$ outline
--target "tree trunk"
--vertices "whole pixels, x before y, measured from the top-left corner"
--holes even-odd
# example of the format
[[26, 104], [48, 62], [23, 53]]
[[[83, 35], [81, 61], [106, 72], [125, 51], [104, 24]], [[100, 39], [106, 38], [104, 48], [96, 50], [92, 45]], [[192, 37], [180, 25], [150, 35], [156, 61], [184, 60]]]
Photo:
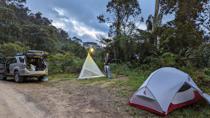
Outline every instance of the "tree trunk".
[[[155, 33], [155, 31], [159, 24], [159, 19], [160, 21], [159, 16], [159, 5], [160, 7], [159, 3], [160, 5], [160, 0], [156, 0], [155, 7], [155, 12], [153, 22], [152, 33]], [[159, 48], [159, 43], [160, 43], [159, 39], [157, 35], [155, 35], [155, 37], [154, 46], [155, 44], [158, 50]]]
[[160, 0], [156, 0], [155, 8], [155, 12], [153, 21], [153, 25], [152, 32], [154, 32], [158, 24], [159, 17], [158, 19], [159, 13], [159, 8]]

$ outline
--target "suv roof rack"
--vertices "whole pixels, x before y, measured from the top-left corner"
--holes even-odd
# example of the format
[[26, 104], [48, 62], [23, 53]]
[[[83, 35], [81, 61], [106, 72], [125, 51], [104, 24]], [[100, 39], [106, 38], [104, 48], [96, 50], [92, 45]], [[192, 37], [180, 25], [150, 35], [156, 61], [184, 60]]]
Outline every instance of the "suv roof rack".
[[45, 51], [35, 50], [29, 50], [26, 52], [35, 53], [41, 53]]
[[24, 56], [24, 53], [17, 53], [16, 56]]
[[29, 50], [24, 54], [29, 57], [35, 57], [33, 56], [37, 57], [41, 56], [45, 57], [49, 54], [48, 53], [44, 51], [33, 50]]

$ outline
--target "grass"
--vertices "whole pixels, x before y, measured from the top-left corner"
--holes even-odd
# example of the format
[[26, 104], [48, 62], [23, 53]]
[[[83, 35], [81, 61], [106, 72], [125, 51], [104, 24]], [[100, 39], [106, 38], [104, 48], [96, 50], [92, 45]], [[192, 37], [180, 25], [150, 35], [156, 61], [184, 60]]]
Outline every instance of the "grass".
[[67, 73], [65, 74], [59, 74], [49, 75], [49, 80], [54, 81], [58, 81], [61, 80], [59, 81], [66, 80], [71, 80], [77, 78], [77, 75], [75, 74], [70, 74], [72, 73], [68, 74]]
[[[101, 78], [85, 80], [76, 80], [76, 79], [78, 75], [72, 74], [63, 74], [53, 75], [49, 76], [49, 80], [54, 81], [69, 81], [78, 82], [85, 85], [89, 86], [93, 86], [98, 85], [105, 87], [110, 90], [115, 91], [117, 97], [122, 97], [128, 100], [131, 95], [140, 87], [147, 78], [152, 71], [153, 70], [143, 71], [140, 69], [130, 69], [125, 65], [118, 66], [114, 65], [112, 66], [113, 76], [114, 80], [110, 80], [106, 78]], [[168, 115], [171, 117], [174, 118], [180, 117], [178, 118], [189, 118], [187, 117], [196, 118], [203, 118], [210, 117], [210, 105], [209, 105], [204, 101], [188, 106], [182, 109], [178, 109]], [[185, 68], [181, 70], [183, 70], [190, 73], [191, 76], [192, 74], [193, 79], [202, 90], [207, 93], [210, 94], [210, 76], [205, 74], [204, 71], [195, 69], [189, 69]], [[148, 112], [136, 109], [127, 105], [125, 105], [125, 112], [127, 112], [135, 118], [148, 117], [156, 117], [156, 116]], [[117, 102], [116, 105], [118, 104]]]

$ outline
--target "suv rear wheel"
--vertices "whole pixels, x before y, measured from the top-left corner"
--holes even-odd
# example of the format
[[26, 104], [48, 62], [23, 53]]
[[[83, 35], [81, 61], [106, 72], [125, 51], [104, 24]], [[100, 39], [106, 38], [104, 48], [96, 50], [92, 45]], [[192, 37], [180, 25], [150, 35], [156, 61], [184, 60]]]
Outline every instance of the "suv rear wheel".
[[45, 76], [41, 77], [39, 77], [38, 80], [42, 82], [47, 81], [48, 81], [48, 78]]
[[23, 78], [21, 77], [20, 76], [18, 71], [15, 71], [14, 74], [14, 78], [15, 82], [19, 83], [23, 82]]
[[0, 75], [0, 80], [7, 80], [7, 77], [3, 75]]

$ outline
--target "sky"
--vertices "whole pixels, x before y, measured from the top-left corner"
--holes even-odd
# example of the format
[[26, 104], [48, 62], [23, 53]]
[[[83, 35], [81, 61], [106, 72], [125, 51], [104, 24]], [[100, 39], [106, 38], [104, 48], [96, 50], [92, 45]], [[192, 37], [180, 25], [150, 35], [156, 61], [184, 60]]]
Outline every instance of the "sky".
[[[108, 37], [107, 36], [109, 29], [109, 28], [107, 24], [102, 24], [98, 22], [97, 16], [103, 13], [105, 13], [106, 9], [106, 6], [109, 0], [27, 0], [26, 6], [30, 9], [33, 13], [40, 12], [44, 15], [43, 16], [48, 18], [51, 20], [53, 20], [52, 24], [58, 28], [60, 28], [64, 29], [68, 33], [70, 37], [74, 37], [75, 36], [83, 40], [83, 42], [96, 42], [98, 41], [100, 36]], [[139, 1], [142, 12], [141, 16], [143, 16], [145, 20], [150, 14], [154, 14], [155, 2], [155, 0], [137, 0]], [[146, 27], [145, 23], [140, 23], [139, 28], [144, 30], [147, 28]]]

